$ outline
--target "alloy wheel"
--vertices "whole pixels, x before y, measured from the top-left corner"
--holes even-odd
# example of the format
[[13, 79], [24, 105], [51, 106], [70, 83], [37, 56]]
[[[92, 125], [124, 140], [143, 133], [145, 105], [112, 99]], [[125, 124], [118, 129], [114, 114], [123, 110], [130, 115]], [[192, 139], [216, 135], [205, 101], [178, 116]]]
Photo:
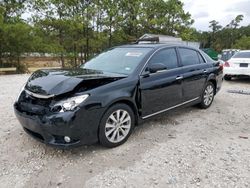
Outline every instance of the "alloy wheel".
[[124, 139], [125, 139], [129, 132], [130, 132], [131, 126], [131, 118], [128, 112], [124, 110], [119, 109], [112, 113], [108, 118], [105, 125], [105, 135], [109, 142], [116, 143], [120, 142]]
[[212, 103], [214, 95], [214, 89], [212, 85], [208, 85], [205, 90], [204, 94], [204, 98], [203, 101], [204, 99], [204, 103], [207, 107], [208, 106]]

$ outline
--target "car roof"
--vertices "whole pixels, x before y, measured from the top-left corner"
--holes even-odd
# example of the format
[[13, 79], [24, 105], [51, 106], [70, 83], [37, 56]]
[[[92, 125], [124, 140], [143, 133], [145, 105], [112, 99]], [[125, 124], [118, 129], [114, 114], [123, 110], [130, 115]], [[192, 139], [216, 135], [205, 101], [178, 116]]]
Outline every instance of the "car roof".
[[165, 47], [181, 47], [188, 48], [192, 49], [199, 50], [199, 49], [191, 47], [191, 46], [184, 45], [172, 43], [167, 43], [169, 44], [163, 43], [143, 43], [139, 44], [133, 44], [118, 46], [116, 47], [131, 48], [150, 48], [157, 49]]

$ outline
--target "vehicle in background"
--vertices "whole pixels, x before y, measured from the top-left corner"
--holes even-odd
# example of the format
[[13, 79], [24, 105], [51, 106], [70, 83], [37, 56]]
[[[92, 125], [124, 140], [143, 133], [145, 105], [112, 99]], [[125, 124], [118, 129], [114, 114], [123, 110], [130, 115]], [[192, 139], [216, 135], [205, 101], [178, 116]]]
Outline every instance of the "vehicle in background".
[[241, 50], [237, 49], [225, 49], [221, 51], [223, 52], [222, 53], [220, 58], [219, 59], [223, 61], [227, 61], [234, 55]]
[[224, 63], [224, 75], [225, 80], [231, 80], [232, 77], [239, 76], [250, 76], [250, 50], [243, 50], [238, 52], [230, 59]]
[[218, 55], [219, 55], [214, 49], [210, 48], [205, 48], [201, 49], [203, 51], [211, 58], [216, 61], [218, 60]]

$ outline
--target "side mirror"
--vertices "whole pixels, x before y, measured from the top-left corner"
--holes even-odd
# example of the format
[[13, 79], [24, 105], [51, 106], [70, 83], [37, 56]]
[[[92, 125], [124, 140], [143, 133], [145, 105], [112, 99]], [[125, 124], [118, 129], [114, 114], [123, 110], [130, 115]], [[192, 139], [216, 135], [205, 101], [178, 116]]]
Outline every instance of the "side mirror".
[[155, 73], [159, 71], [166, 70], [167, 68], [164, 64], [160, 63], [155, 63], [157, 64], [152, 64], [148, 66], [147, 70], [151, 73]]

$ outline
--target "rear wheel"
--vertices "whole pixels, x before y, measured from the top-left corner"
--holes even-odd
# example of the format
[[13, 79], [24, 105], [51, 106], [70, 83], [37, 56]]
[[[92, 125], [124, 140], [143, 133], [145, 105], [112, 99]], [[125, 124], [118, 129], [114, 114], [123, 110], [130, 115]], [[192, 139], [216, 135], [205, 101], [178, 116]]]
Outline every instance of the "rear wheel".
[[124, 104], [115, 104], [107, 110], [102, 119], [101, 122], [99, 129], [99, 140], [102, 145], [106, 147], [114, 147], [118, 146], [122, 144], [127, 140], [131, 133], [134, 127], [135, 121], [135, 116], [133, 111], [128, 105]]
[[215, 91], [215, 87], [213, 83], [212, 82], [208, 82], [206, 85], [202, 95], [202, 100], [200, 104], [200, 107], [204, 109], [205, 109], [211, 106], [212, 103], [214, 98]]
[[225, 75], [224, 78], [225, 80], [230, 81], [232, 78], [233, 77], [229, 75]]

